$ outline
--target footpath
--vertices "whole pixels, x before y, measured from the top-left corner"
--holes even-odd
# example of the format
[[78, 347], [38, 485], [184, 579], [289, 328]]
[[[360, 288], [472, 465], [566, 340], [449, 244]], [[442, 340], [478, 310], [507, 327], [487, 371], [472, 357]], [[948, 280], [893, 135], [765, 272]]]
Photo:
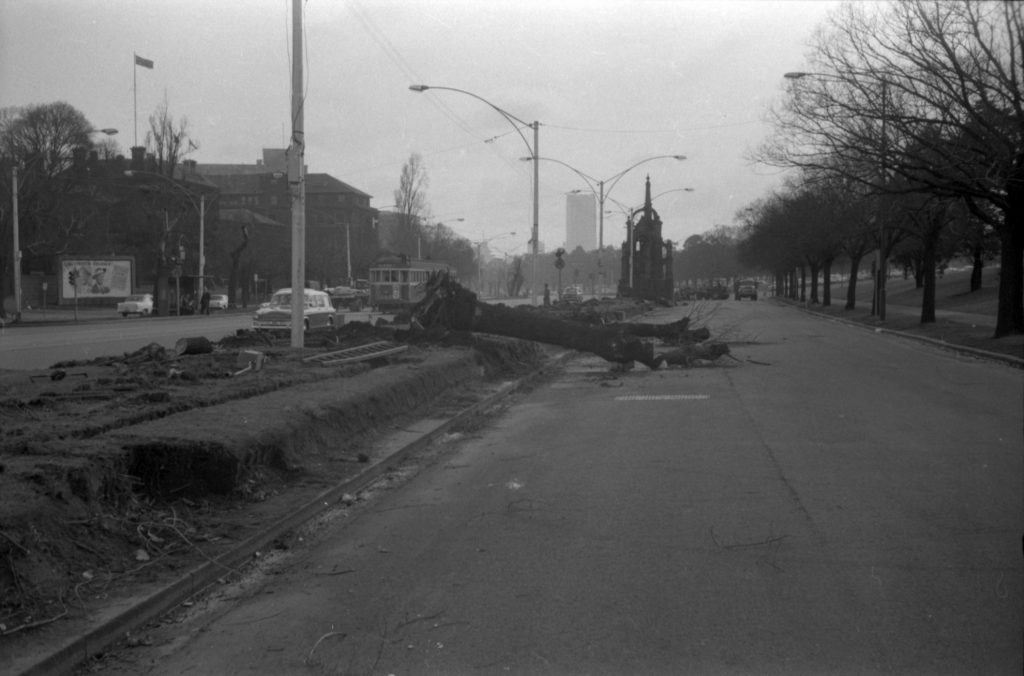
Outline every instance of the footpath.
[[974, 312], [941, 309], [936, 311], [935, 323], [920, 324], [920, 308], [894, 303], [886, 305], [886, 321], [882, 321], [868, 309], [860, 308], [850, 311], [845, 310], [842, 305], [825, 307], [779, 298], [779, 302], [825, 318], [842, 322], [879, 333], [886, 333], [930, 344], [980, 358], [995, 360], [1024, 369], [1024, 335], [993, 338], [996, 322], [995, 316]]

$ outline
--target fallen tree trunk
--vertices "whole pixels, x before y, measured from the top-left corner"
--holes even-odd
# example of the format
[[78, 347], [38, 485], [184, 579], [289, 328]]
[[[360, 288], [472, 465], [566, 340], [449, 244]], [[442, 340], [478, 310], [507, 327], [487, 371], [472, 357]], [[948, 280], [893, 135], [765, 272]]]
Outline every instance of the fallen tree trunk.
[[662, 354], [658, 357], [667, 364], [688, 367], [693, 366], [694, 362], [700, 360], [713, 362], [720, 357], [730, 353], [728, 345], [721, 343], [707, 343], [695, 345], [688, 345]]
[[653, 369], [658, 367], [660, 360], [655, 357], [652, 345], [643, 341], [636, 335], [626, 330], [623, 325], [591, 326], [552, 317], [531, 307], [510, 308], [505, 306], [479, 303], [473, 293], [465, 289], [447, 275], [442, 273], [432, 277], [426, 284], [425, 296], [412, 310], [412, 318], [424, 328], [442, 327], [453, 330], [482, 332], [548, 343], [596, 354], [609, 361], [619, 363], [638, 361]]

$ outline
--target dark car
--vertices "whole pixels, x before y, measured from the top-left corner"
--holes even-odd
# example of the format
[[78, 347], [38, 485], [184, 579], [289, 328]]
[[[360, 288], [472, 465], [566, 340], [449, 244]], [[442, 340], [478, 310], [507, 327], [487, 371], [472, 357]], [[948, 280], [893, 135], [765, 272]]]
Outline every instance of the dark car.
[[750, 298], [756, 301], [757, 299], [757, 281], [748, 279], [746, 280], [742, 280], [737, 283], [735, 294], [735, 300], [741, 300], [744, 298]]

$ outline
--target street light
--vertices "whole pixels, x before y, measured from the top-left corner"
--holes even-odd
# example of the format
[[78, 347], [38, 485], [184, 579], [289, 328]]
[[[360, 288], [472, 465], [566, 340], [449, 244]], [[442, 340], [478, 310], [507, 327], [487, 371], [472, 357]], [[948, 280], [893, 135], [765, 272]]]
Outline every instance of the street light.
[[[604, 204], [606, 199], [610, 199], [610, 192], [621, 178], [630, 171], [640, 165], [658, 159], [673, 159], [680, 161], [687, 159], [685, 155], [659, 155], [643, 159], [618, 173], [604, 180], [595, 179], [569, 164], [558, 159], [543, 157], [538, 159], [557, 163], [571, 170], [586, 182], [592, 193], [598, 196], [599, 206], [599, 251], [603, 249], [603, 228]], [[605, 186], [607, 182], [612, 182], [606, 191]], [[520, 158], [526, 160], [531, 158]]]
[[[408, 86], [411, 91], [421, 93], [431, 89], [453, 91], [467, 95], [484, 103], [503, 116], [512, 126], [526, 145], [534, 164], [533, 181], [533, 218], [532, 229], [533, 277], [534, 286], [537, 282], [537, 263], [539, 244], [539, 121], [528, 123], [515, 116], [480, 96], [466, 90], [450, 87], [417, 84]], [[532, 147], [520, 130], [521, 126], [533, 128], [533, 143]], [[538, 305], [535, 289], [531, 289], [531, 294], [533, 305]]]
[[[880, 199], [877, 204], [877, 211], [876, 216], [879, 224], [878, 241], [878, 249], [876, 253], [876, 276], [873, 297], [873, 311], [876, 307], [879, 321], [884, 322], [886, 317], [885, 269], [888, 265], [887, 258], [883, 253], [885, 242], [884, 212]], [[880, 151], [881, 159], [880, 164], [881, 182], [883, 189], [886, 181], [887, 129], [887, 117], [888, 81], [883, 79], [881, 83], [881, 146]], [[849, 82], [844, 78], [833, 74], [798, 71], [784, 73], [784, 79], [797, 80], [808, 78], [841, 82]]]
[[204, 248], [205, 232], [205, 214], [206, 210], [205, 199], [205, 193], [200, 191], [200, 201], [197, 205], [191, 193], [172, 179], [159, 173], [136, 170], [128, 170], [123, 173], [130, 177], [138, 176], [159, 178], [181, 192], [189, 201], [197, 211], [199, 216], [199, 230], [197, 276], [205, 289], [205, 252]]
[[476, 242], [477, 248], [478, 278], [478, 290], [482, 298], [484, 289], [482, 276], [483, 272], [482, 253], [482, 247], [488, 243], [495, 240], [510, 236], [515, 236], [516, 232], [512, 231], [481, 240]]

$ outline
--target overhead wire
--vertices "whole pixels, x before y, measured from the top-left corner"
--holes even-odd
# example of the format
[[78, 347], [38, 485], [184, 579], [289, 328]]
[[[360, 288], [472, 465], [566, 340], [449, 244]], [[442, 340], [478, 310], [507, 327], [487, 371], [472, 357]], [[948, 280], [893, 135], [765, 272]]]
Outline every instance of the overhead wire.
[[[349, 4], [349, 9], [369, 35], [388, 58], [409, 81], [420, 84], [423, 80], [386, 35], [374, 22], [358, 0], [352, 0]], [[489, 139], [481, 137], [472, 127], [447, 104], [440, 97], [430, 94], [429, 90], [424, 93], [431, 104], [463, 131], [483, 143], [493, 146], [489, 140], [505, 135], [503, 134]], [[522, 169], [518, 162], [513, 161], [493, 147], [490, 149], [507, 165], [521, 171]]]

